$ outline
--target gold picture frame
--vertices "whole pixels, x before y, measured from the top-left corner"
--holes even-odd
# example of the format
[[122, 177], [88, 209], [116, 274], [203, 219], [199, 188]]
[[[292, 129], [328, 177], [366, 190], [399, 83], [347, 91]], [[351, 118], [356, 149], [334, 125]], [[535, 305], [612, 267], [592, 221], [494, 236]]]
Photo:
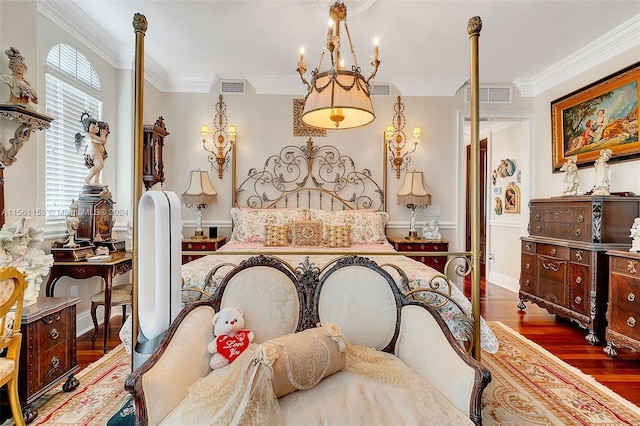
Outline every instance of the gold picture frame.
[[302, 112], [304, 107], [304, 99], [293, 99], [293, 136], [312, 137], [326, 137], [326, 130], [309, 126], [303, 123], [301, 119]]
[[577, 156], [577, 167], [593, 166], [602, 149], [612, 149], [611, 162], [629, 160], [640, 157], [640, 143], [638, 139], [638, 99], [640, 95], [640, 61], [628, 67], [556, 100], [551, 103], [552, 127], [552, 169], [554, 173], [561, 172], [562, 165], [566, 162], [568, 157]]
[[503, 213], [520, 213], [520, 202], [521, 198], [520, 193], [520, 189], [514, 182], [510, 182], [505, 191]]

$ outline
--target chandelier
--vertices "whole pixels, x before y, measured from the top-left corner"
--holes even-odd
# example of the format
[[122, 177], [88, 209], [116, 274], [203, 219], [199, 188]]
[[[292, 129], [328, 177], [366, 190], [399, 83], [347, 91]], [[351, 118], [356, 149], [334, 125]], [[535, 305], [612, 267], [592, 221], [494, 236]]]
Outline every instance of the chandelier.
[[[375, 117], [370, 97], [369, 84], [377, 72], [379, 65], [377, 39], [374, 46], [374, 56], [371, 63], [373, 70], [368, 78], [364, 79], [358, 64], [346, 20], [347, 16], [346, 4], [338, 0], [330, 8], [330, 16], [328, 32], [318, 67], [311, 72], [311, 84], [304, 76], [307, 70], [307, 66], [304, 61], [304, 47], [300, 52], [300, 59], [297, 65], [297, 71], [307, 88], [307, 93], [301, 118], [302, 122], [310, 126], [326, 129], [347, 129], [363, 126], [373, 121]], [[340, 51], [341, 43], [341, 24], [343, 24], [353, 59], [354, 63], [350, 70], [344, 69], [344, 62]], [[330, 67], [328, 71], [319, 72], [326, 52], [330, 55]]]

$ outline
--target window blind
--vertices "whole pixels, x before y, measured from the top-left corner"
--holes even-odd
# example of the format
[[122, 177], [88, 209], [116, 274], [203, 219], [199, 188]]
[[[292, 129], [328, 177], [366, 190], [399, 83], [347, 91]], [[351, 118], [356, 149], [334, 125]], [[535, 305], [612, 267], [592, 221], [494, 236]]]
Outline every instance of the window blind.
[[[86, 57], [69, 45], [56, 45], [50, 52], [47, 62], [46, 85], [46, 114], [55, 118], [46, 134], [45, 181], [45, 200], [46, 216], [45, 223], [49, 225], [64, 224], [72, 200], [77, 199], [82, 190], [87, 169], [84, 163], [84, 146], [77, 150], [75, 136], [78, 132], [84, 136], [84, 130], [80, 120], [82, 113], [86, 111], [93, 117], [100, 120], [102, 115], [102, 102], [91, 93], [101, 87], [91, 64]], [[55, 70], [69, 77], [63, 80]], [[71, 49], [77, 53], [72, 55]]]

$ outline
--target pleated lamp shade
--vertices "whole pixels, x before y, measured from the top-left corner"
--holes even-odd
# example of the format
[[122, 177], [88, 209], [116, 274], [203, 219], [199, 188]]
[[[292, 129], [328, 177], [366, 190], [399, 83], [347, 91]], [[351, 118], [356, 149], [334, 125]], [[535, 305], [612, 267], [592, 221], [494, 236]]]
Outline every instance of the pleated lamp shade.
[[201, 205], [215, 204], [217, 200], [217, 194], [210, 181], [207, 171], [195, 170], [191, 170], [189, 181], [187, 187], [180, 196], [184, 204], [200, 206]]
[[425, 187], [423, 179], [423, 172], [415, 171], [406, 173], [404, 183], [397, 195], [398, 204], [420, 206], [427, 206], [431, 204], [431, 195]]

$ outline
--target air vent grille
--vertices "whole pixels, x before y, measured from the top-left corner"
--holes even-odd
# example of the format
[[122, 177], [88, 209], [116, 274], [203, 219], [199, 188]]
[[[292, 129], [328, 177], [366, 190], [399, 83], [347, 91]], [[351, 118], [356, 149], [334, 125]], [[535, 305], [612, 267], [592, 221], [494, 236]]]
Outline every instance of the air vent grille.
[[[512, 88], [507, 86], [485, 86], [479, 88], [479, 103], [512, 103]], [[465, 102], [469, 103], [471, 99], [471, 90], [470, 86], [467, 86], [465, 92]]]
[[246, 94], [246, 88], [245, 81], [233, 80], [221, 80], [221, 94]]
[[391, 91], [390, 84], [372, 84], [370, 88], [371, 93], [371, 96], [389, 96], [391, 95]]

